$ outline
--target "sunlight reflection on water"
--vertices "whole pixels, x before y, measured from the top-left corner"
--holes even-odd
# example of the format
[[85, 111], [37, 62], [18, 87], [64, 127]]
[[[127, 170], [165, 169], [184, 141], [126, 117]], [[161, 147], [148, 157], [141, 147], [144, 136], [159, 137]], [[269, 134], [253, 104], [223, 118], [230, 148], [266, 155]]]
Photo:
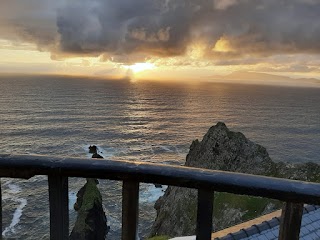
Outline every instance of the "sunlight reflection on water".
[[[276, 87], [214, 83], [204, 83], [192, 84], [148, 82], [108, 81], [53, 77], [49, 78], [37, 77], [0, 77], [0, 120], [0, 149], [2, 153], [17, 153], [62, 155], [82, 157], [89, 157], [86, 151], [90, 144], [98, 145], [106, 159], [142, 161], [183, 165], [191, 142], [195, 139], [201, 139], [208, 129], [219, 121], [224, 121], [231, 130], [243, 132], [249, 139], [266, 147], [272, 159], [278, 161], [304, 162], [309, 161], [319, 162], [320, 140], [320, 107], [320, 89]], [[15, 227], [22, 230], [29, 229], [35, 223], [43, 227], [33, 231], [27, 231], [30, 235], [20, 235], [19, 231], [11, 237], [19, 237], [25, 239], [33, 239], [34, 234], [40, 235], [47, 234], [48, 215], [47, 190], [46, 178], [34, 178], [29, 181], [14, 181], [22, 191], [18, 193], [11, 193], [14, 197], [27, 200], [27, 205], [23, 207], [20, 223]], [[102, 191], [112, 228], [111, 239], [116, 239], [119, 232], [121, 193], [121, 183], [113, 181], [102, 181], [99, 185]], [[141, 215], [141, 229], [148, 229], [155, 215], [153, 207], [156, 192], [144, 184], [141, 188], [141, 194], [144, 198]], [[10, 226], [14, 212], [20, 206], [5, 199], [4, 206], [4, 227]], [[83, 179], [70, 179], [70, 191], [75, 192], [83, 185]], [[3, 186], [5, 195], [10, 190], [7, 186]], [[71, 223], [75, 216], [71, 211]]]

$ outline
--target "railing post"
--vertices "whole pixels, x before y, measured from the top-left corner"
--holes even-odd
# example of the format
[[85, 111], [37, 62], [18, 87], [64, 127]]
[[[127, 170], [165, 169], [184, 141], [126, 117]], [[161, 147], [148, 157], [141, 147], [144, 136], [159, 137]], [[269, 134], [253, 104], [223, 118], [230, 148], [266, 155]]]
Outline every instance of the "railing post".
[[299, 240], [300, 231], [303, 212], [303, 203], [296, 203], [286, 202], [282, 210], [282, 211], [279, 234], [279, 240]]
[[68, 178], [60, 175], [59, 173], [56, 174], [48, 175], [49, 191], [50, 216], [50, 240], [60, 240], [69, 238], [69, 224], [68, 191]]
[[197, 240], [211, 240], [212, 229], [213, 207], [214, 193], [212, 190], [198, 189], [198, 196], [197, 217], [196, 239]]
[[126, 181], [123, 181], [122, 194], [122, 240], [135, 240], [137, 235], [138, 222], [139, 204], [139, 183], [140, 182], [124, 180]]
[[0, 179], [0, 240], [2, 240], [2, 194], [1, 181], [1, 177]]

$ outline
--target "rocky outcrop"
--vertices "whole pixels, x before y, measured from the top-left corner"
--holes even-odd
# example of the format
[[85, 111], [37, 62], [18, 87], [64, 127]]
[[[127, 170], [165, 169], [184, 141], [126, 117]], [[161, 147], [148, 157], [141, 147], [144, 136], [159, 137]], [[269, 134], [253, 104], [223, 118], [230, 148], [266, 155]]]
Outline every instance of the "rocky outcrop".
[[[96, 185], [99, 184], [98, 179], [88, 178], [86, 184], [78, 191], [77, 196], [77, 200], [73, 208], [78, 212], [78, 215], [73, 229], [70, 235], [69, 240], [104, 240], [110, 228], [107, 225], [107, 219], [103, 208], [102, 201], [102, 197], [100, 192]], [[98, 147], [94, 145], [89, 145], [89, 153], [92, 153], [92, 158], [104, 158], [98, 154]]]
[[92, 156], [92, 158], [94, 158], [103, 159], [103, 158], [100, 154], [96, 153], [95, 152]]
[[93, 158], [103, 159], [103, 155], [102, 157], [99, 153], [98, 147], [94, 145], [91, 146], [90, 144], [89, 149], [89, 153], [92, 153], [93, 154], [92, 157]]
[[93, 145], [91, 145], [87, 148], [89, 148], [89, 153], [93, 153], [91, 154], [97, 153], [98, 149], [97, 146]]
[[[295, 179], [318, 182], [320, 178], [320, 166], [314, 163], [300, 164], [289, 164], [272, 162], [265, 148], [248, 140], [242, 133], [230, 131], [225, 124], [221, 122], [210, 128], [203, 138], [201, 142], [197, 140], [193, 141], [186, 159], [186, 166], [201, 168], [212, 169], [278, 177]], [[180, 188], [169, 186], [162, 197], [159, 198], [155, 205], [157, 212], [157, 216], [151, 231], [151, 236], [160, 235], [178, 236], [195, 234], [197, 191], [192, 189]], [[268, 212], [273, 210], [281, 205], [278, 201], [246, 196], [241, 196], [225, 193], [216, 193], [214, 203], [214, 225], [216, 229], [224, 228]]]
[[91, 239], [98, 240], [105, 240], [108, 232], [107, 221], [103, 208], [102, 203], [102, 197], [97, 187], [98, 182], [96, 179], [88, 178], [86, 184], [81, 188], [77, 194], [77, 201], [74, 206], [74, 208], [78, 213], [77, 218], [69, 239], [74, 240], [87, 240]]

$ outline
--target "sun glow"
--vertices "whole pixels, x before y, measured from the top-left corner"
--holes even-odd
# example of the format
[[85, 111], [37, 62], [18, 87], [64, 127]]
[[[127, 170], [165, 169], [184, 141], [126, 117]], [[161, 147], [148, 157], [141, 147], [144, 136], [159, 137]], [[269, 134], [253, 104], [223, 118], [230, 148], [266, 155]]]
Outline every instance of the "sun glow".
[[215, 45], [212, 50], [218, 52], [226, 53], [228, 52], [232, 52], [234, 50], [231, 45], [229, 40], [227, 38], [223, 37], [221, 37], [215, 44]]
[[132, 70], [133, 73], [137, 73], [142, 72], [148, 70], [154, 69], [156, 66], [154, 64], [150, 63], [135, 63], [135, 64], [128, 66], [124, 66], [128, 69]]
[[202, 58], [204, 55], [206, 50], [206, 46], [203, 42], [199, 41], [201, 42], [197, 42], [190, 44], [190, 45], [187, 50], [187, 56], [192, 59], [194, 60], [198, 60]]

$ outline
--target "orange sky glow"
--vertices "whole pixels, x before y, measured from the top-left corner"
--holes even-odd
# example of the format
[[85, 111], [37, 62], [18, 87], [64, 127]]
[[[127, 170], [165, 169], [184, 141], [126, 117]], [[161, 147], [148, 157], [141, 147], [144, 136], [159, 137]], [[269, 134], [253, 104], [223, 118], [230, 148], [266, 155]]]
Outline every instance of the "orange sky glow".
[[[47, 0], [38, 2], [27, 0], [22, 3], [17, 0], [4, 0], [0, 12], [0, 73], [57, 74], [68, 75], [94, 76], [108, 78], [128, 78], [136, 80], [210, 80], [237, 72], [258, 72], [290, 77], [295, 79], [306, 78], [320, 79], [320, 28], [318, 24], [320, 3], [312, 0], [276, 1], [245, 1], [219, 0], [185, 1], [183, 5], [179, 2], [169, 1], [150, 1], [140, 0], [132, 1], [122, 0], [118, 2], [97, 0], [93, 1], [81, 0], [82, 4], [72, 1], [61, 0], [54, 2]], [[118, 12], [140, 6], [144, 6], [144, 10], [128, 10], [126, 15], [119, 17]], [[181, 17], [176, 19], [175, 14]]]

